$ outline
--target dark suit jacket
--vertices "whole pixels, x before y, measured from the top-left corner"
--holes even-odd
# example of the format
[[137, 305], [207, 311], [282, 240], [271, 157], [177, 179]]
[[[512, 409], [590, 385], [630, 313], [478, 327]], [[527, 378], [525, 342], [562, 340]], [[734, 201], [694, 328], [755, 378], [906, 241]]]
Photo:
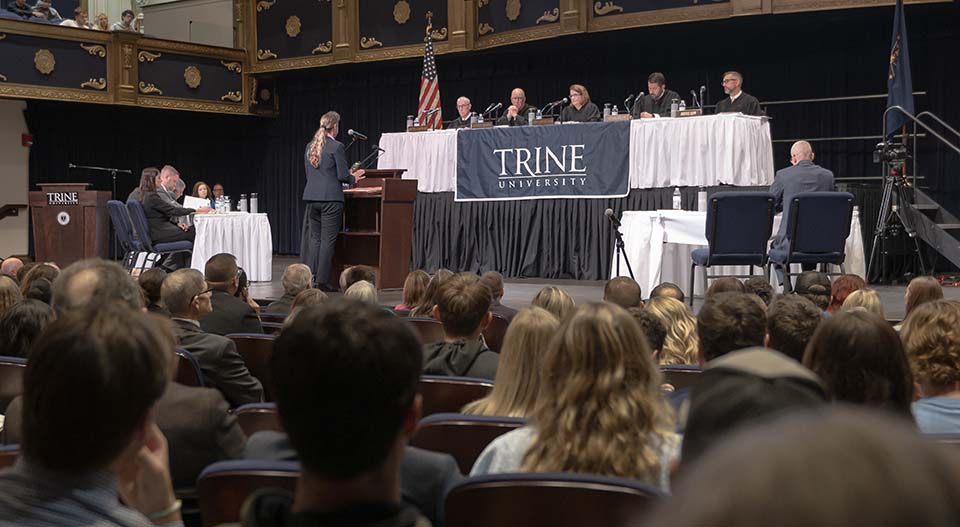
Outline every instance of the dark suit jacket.
[[508, 322], [512, 321], [513, 317], [517, 314], [517, 310], [509, 307], [502, 304], [499, 299], [494, 299], [491, 304], [489, 311], [494, 314], [499, 315], [505, 318]]
[[168, 240], [178, 235], [183, 231], [170, 220], [180, 216], [184, 216], [195, 213], [195, 209], [185, 208], [168, 201], [155, 192], [147, 192], [143, 197], [143, 209], [148, 222], [150, 237], [154, 242]]
[[346, 158], [345, 149], [343, 144], [328, 136], [320, 153], [319, 167], [315, 168], [310, 164], [308, 157], [310, 144], [308, 143], [304, 153], [304, 163], [307, 181], [302, 196], [303, 201], [344, 201], [342, 183], [354, 184], [355, 178], [349, 174], [349, 165]]
[[[243, 454], [246, 437], [219, 391], [208, 388], [189, 387], [171, 382], [154, 407], [154, 419], [168, 441], [171, 473], [175, 489], [195, 487], [197, 477], [205, 466], [217, 461], [240, 458]], [[6, 410], [2, 443], [15, 444], [22, 442], [22, 419], [23, 403], [22, 396], [17, 396]]]
[[281, 298], [267, 305], [265, 309], [265, 313], [278, 314], [289, 314], [292, 308], [292, 304], [295, 299], [295, 295], [284, 294]]
[[[443, 504], [447, 491], [462, 478], [455, 460], [448, 454], [439, 453], [407, 446], [401, 464], [401, 490], [403, 503], [417, 507], [424, 516], [428, 518], [435, 527], [443, 526]], [[290, 444], [286, 433], [270, 431], [261, 431], [250, 436], [243, 454], [244, 459], [280, 461], [298, 461], [297, 453]]]
[[792, 166], [777, 171], [774, 182], [770, 189], [775, 198], [775, 206], [777, 211], [783, 210], [782, 220], [778, 232], [772, 245], [773, 248], [786, 249], [786, 232], [789, 215], [790, 202], [795, 195], [802, 192], [829, 192], [834, 190], [834, 174], [829, 170], [821, 167], [808, 160], [803, 160]]
[[264, 333], [259, 317], [252, 307], [241, 299], [233, 296], [224, 291], [214, 290], [211, 299], [213, 311], [202, 318], [200, 322], [203, 331], [218, 335], [225, 335], [233, 333]]
[[179, 346], [193, 354], [199, 364], [206, 383], [219, 390], [230, 405], [235, 407], [243, 404], [263, 401], [263, 389], [260, 381], [252, 376], [236, 350], [235, 344], [231, 340], [221, 336], [204, 332], [193, 324], [183, 320], [174, 320]]
[[734, 113], [739, 112], [747, 115], [760, 116], [765, 115], [757, 99], [745, 92], [742, 91], [735, 101], [731, 101], [729, 96], [725, 97], [716, 104], [716, 113]]

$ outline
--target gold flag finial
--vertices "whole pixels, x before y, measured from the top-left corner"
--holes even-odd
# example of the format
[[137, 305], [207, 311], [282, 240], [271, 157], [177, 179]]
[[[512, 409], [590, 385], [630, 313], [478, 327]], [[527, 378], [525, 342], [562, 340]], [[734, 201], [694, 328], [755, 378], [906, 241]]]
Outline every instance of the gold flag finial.
[[425, 17], [427, 21], [426, 34], [429, 36], [432, 30], [432, 22], [433, 12], [431, 11], [427, 11]]

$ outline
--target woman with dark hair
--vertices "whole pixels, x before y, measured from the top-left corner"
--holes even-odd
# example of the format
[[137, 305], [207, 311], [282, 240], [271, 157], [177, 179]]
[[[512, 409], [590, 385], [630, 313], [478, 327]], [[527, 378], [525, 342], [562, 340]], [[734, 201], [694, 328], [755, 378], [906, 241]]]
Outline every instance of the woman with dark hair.
[[592, 122], [601, 120], [601, 114], [596, 104], [591, 102], [589, 93], [585, 86], [578, 84], [572, 84], [569, 88], [569, 94], [570, 104], [561, 111], [561, 122]]
[[128, 196], [127, 201], [134, 201], [143, 202], [143, 197], [146, 192], [152, 192], [156, 190], [157, 181], [160, 171], [154, 167], [147, 167], [142, 170], [139, 185]]
[[804, 297], [812, 301], [820, 310], [825, 312], [829, 306], [831, 291], [831, 283], [827, 274], [816, 271], [803, 271], [796, 279], [794, 287], [794, 293]]
[[[31, 268], [24, 277], [21, 283], [21, 294], [25, 297], [35, 298], [49, 303], [49, 296], [50, 286], [59, 274], [60, 270], [52, 264], [42, 263]], [[29, 296], [31, 289], [36, 290], [38, 287], [47, 291], [47, 297], [44, 301], [43, 294], [39, 299], [36, 295]], [[43, 285], [37, 286], [36, 283], [44, 279], [47, 283], [45, 288]]]
[[942, 286], [935, 278], [927, 276], [923, 276], [912, 279], [907, 287], [905, 294], [905, 319], [918, 307], [926, 303], [944, 298]]
[[408, 311], [418, 304], [425, 293], [430, 280], [430, 275], [421, 270], [415, 270], [407, 275], [403, 287], [402, 300], [401, 304], [395, 306], [393, 310], [402, 311]]
[[162, 268], [151, 268], [141, 273], [137, 280], [139, 285], [145, 296], [145, 304], [149, 312], [169, 316], [169, 312], [161, 305], [161, 290], [162, 284], [167, 274]]
[[37, 337], [55, 317], [54, 311], [49, 304], [33, 299], [27, 299], [10, 309], [0, 321], [0, 355], [25, 358], [31, 345]]
[[199, 198], [209, 200], [211, 208], [215, 206], [215, 202], [213, 194], [210, 186], [206, 183], [202, 181], [195, 182], [191, 196]]
[[330, 292], [337, 290], [329, 285], [331, 275], [331, 265], [336, 239], [341, 227], [344, 203], [343, 183], [352, 184], [364, 178], [364, 169], [354, 170], [349, 167], [344, 145], [336, 140], [339, 130], [340, 114], [330, 110], [321, 117], [320, 126], [305, 149], [304, 164], [307, 180], [302, 197], [306, 205], [301, 254], [304, 263], [310, 267], [319, 289]]
[[819, 375], [824, 382], [828, 397], [833, 400], [887, 409], [905, 415], [909, 415], [914, 386], [911, 370], [900, 338], [887, 321], [873, 313], [859, 309], [839, 312], [821, 322], [808, 345], [803, 358], [803, 364]]
[[436, 298], [441, 285], [448, 279], [453, 276], [452, 272], [446, 269], [438, 269], [430, 279], [428, 283], [425, 291], [419, 302], [410, 309], [409, 317], [433, 317], [433, 309], [436, 304]]

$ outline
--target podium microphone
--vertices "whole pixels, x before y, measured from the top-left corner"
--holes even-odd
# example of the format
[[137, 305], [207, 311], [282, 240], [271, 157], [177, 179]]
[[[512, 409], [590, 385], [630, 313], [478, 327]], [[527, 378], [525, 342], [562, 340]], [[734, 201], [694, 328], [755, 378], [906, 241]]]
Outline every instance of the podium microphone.
[[71, 169], [76, 169], [77, 167], [77, 165], [73, 163], [68, 163], [68, 168]]
[[496, 111], [502, 108], [502, 102], [492, 103], [483, 114], [484, 117], [486, 117], [491, 113]]
[[612, 224], [618, 228], [622, 225], [621, 224], [620, 220], [615, 216], [614, 212], [611, 208], [607, 208], [604, 213]]
[[630, 109], [630, 101], [635, 98], [633, 94], [629, 94], [623, 101], [624, 105], [624, 111], [629, 113]]
[[354, 137], [361, 140], [366, 140], [369, 138], [364, 134], [356, 131], [352, 129], [348, 129], [348, 132], [347, 132], [349, 136]]

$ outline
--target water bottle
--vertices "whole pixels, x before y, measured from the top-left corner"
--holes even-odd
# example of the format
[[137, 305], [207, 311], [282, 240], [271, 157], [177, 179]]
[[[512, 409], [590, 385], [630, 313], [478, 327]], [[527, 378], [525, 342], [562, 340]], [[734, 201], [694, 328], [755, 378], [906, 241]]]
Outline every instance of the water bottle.
[[705, 187], [700, 187], [697, 196], [698, 205], [697, 210], [703, 212], [707, 211], [707, 193]]
[[414, 126], [415, 121], [414, 120], [414, 116], [409, 114], [406, 118], [406, 128], [408, 129]]
[[617, 105], [614, 105], [611, 112], [611, 115], [618, 115], [619, 113], [619, 111]]
[[686, 105], [685, 100], [683, 100], [681, 99], [679, 103], [679, 111], [683, 111], [686, 109]]
[[678, 99], [674, 98], [676, 99], [672, 99], [671, 105], [670, 108], [670, 115], [673, 119], [674, 118], [678, 117], [678, 113], [679, 109]]
[[224, 212], [227, 213], [231, 212], [231, 205], [232, 205], [230, 197], [224, 194], [223, 199], [224, 204], [223, 206]]
[[475, 113], [471, 113], [470, 118], [470, 123], [473, 124], [480, 122], [483, 122], [483, 116]]
[[250, 211], [253, 215], [258, 213], [258, 193], [252, 193], [250, 197]]
[[238, 210], [242, 212], [246, 212], [248, 211], [247, 204], [247, 195], [242, 193], [240, 196], [240, 199], [238, 205]]
[[540, 117], [539, 113], [533, 108], [531, 107], [528, 111], [527, 117], [528, 123], [528, 124], [532, 125], [534, 120]]
[[675, 187], [672, 198], [672, 210], [682, 210], [681, 203], [681, 192], [679, 188]]
[[214, 212], [216, 213], [220, 213], [222, 209], [222, 197], [215, 197], [214, 200]]
[[605, 119], [611, 115], [611, 104], [609, 103], [605, 103], [604, 105], [603, 114], [603, 118]]
[[538, 119], [538, 120], [543, 118], [542, 111], [538, 109], [536, 113], [536, 117], [534, 118]]

